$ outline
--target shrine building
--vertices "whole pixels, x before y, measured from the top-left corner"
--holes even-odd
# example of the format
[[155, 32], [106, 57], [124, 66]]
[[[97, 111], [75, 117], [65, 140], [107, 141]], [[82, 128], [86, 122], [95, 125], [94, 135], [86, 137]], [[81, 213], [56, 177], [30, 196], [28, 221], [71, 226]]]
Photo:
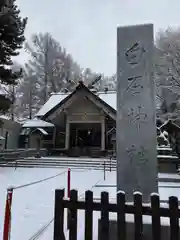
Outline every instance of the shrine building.
[[80, 81], [76, 88], [73, 92], [53, 94], [45, 104], [41, 108], [34, 119], [28, 121], [23, 124], [20, 136], [19, 143], [19, 148], [45, 148], [53, 154], [58, 155], [61, 153], [67, 154], [69, 156], [91, 156], [96, 155], [98, 156], [110, 154], [115, 150], [116, 128], [116, 92], [112, 91], [96, 92], [92, 91], [81, 82]]

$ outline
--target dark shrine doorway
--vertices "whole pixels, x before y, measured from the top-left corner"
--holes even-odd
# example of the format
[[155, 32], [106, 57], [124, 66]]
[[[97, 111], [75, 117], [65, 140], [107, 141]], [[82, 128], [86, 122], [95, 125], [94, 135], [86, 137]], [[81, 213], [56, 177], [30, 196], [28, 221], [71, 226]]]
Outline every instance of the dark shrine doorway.
[[101, 123], [71, 123], [70, 126], [70, 148], [75, 147], [84, 148], [101, 147]]

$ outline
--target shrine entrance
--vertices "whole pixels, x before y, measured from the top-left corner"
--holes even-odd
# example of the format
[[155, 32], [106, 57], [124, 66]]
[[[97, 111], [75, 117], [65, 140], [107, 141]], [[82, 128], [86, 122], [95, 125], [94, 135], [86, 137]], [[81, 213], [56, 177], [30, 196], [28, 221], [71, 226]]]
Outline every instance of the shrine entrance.
[[96, 147], [100, 149], [101, 147], [101, 123], [71, 123], [70, 126], [70, 148], [74, 147], [85, 148], [91, 148]]

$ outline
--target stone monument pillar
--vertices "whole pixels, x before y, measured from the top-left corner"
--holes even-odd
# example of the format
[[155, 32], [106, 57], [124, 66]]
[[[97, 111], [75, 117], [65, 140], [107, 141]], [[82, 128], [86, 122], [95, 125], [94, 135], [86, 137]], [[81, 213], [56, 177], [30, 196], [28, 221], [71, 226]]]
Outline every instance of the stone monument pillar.
[[122, 27], [117, 28], [117, 112], [116, 131], [117, 153], [117, 191], [122, 190], [126, 192], [127, 201], [133, 201], [133, 191], [139, 191], [143, 193], [143, 202], [148, 202], [150, 199], [150, 194], [153, 192], [158, 192], [157, 164], [156, 135], [156, 125], [155, 116], [156, 112], [155, 101], [155, 89], [153, 77], [153, 51], [154, 47], [153, 34], [153, 25], [151, 24]]

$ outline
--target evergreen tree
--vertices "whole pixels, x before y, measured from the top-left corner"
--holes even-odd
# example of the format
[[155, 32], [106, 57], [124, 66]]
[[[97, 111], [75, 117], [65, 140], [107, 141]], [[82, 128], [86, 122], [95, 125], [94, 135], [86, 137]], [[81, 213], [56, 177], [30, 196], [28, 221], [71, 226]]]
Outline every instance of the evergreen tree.
[[[26, 26], [27, 20], [27, 18], [23, 19], [19, 16], [20, 12], [20, 11], [15, 3], [15, 0], [0, 0], [0, 80], [1, 88], [3, 84], [8, 86], [12, 84], [12, 86], [16, 84], [16, 80], [20, 77], [22, 71], [20, 71], [16, 72], [12, 71], [11, 66], [13, 65], [12, 58], [12, 57], [17, 56], [19, 55], [19, 51], [22, 47], [23, 42], [25, 41], [24, 32]], [[0, 92], [0, 111], [2, 112], [6, 112], [10, 107], [11, 103], [11, 99]]]

